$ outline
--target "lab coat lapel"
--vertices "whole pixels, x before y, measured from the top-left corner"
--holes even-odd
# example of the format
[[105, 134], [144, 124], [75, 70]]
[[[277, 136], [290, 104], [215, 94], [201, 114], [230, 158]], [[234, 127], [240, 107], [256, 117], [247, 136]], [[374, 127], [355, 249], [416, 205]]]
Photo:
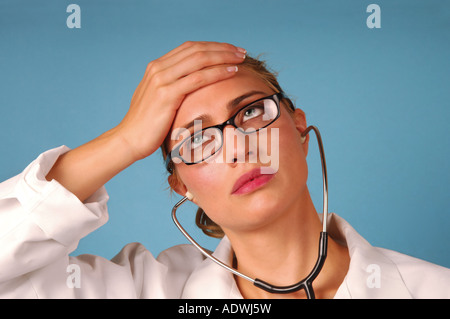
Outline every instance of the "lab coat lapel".
[[351, 298], [356, 299], [408, 299], [412, 298], [395, 264], [383, 255], [374, 249], [366, 251], [358, 250], [352, 254], [351, 259], [350, 268], [344, 282], [347, 286]]
[[[346, 242], [350, 256], [350, 264], [349, 269], [340, 290], [346, 289], [351, 298], [362, 299], [408, 299], [412, 298], [395, 264], [377, 248], [372, 246], [362, 237], [342, 218], [334, 214], [330, 215], [330, 234], [335, 236]], [[340, 297], [339, 290], [336, 298]]]

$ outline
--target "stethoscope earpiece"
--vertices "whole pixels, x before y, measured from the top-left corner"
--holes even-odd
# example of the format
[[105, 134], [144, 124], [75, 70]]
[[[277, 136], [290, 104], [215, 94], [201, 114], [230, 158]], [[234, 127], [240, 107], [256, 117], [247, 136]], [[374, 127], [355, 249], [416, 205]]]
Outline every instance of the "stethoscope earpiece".
[[185, 193], [185, 198], [186, 196], [191, 202], [194, 197], [193, 194], [188, 191]]
[[307, 136], [310, 130], [314, 128], [311, 126], [312, 127], [307, 127], [301, 134], [301, 143], [304, 144], [306, 142], [307, 138]]

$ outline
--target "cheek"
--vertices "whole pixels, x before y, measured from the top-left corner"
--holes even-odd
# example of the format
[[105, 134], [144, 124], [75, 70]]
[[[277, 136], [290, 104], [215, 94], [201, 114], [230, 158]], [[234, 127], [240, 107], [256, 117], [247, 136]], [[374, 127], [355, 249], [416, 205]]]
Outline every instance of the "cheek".
[[284, 132], [287, 130], [280, 130], [279, 152], [284, 164], [289, 166], [290, 163], [302, 161], [302, 159], [305, 159], [305, 151], [302, 144], [300, 139], [296, 136], [298, 135], [293, 133], [290, 129], [289, 132]]
[[211, 198], [219, 199], [224, 197], [220, 194], [224, 181], [223, 170], [218, 169], [217, 165], [196, 164], [192, 166], [187, 166], [182, 170], [180, 170], [180, 175], [186, 187], [194, 196], [194, 202], [206, 210], [206, 208], [202, 206], [208, 206], [208, 203], [211, 202]]
[[288, 122], [280, 124], [279, 139], [279, 154], [280, 168], [284, 174], [288, 174], [289, 179], [293, 181], [295, 185], [301, 186], [307, 183], [308, 169], [306, 159], [306, 153], [307, 151], [306, 144], [302, 144], [300, 133], [292, 123]]

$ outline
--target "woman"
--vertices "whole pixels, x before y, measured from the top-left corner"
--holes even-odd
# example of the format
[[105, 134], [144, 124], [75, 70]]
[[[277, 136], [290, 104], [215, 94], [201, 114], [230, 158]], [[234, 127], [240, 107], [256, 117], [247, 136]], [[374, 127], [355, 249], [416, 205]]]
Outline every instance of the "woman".
[[[133, 95], [129, 110], [120, 124], [88, 143], [72, 150], [63, 147], [45, 152], [21, 174], [3, 183], [0, 189], [1, 242], [0, 295], [4, 297], [77, 298], [305, 298], [304, 290], [281, 295], [269, 293], [232, 274], [205, 258], [190, 244], [170, 248], [156, 259], [140, 244], [128, 244], [111, 262], [95, 256], [68, 257], [81, 238], [107, 221], [105, 183], [131, 164], [152, 154], [162, 145], [164, 155], [168, 156], [169, 184], [179, 195], [189, 194], [189, 198], [201, 208], [198, 219], [206, 233], [218, 236], [226, 235], [217, 248], [215, 256], [249, 276], [261, 278], [274, 285], [284, 286], [297, 282], [310, 272], [317, 260], [317, 241], [322, 225], [306, 187], [308, 142], [302, 135], [307, 126], [304, 112], [292, 107], [273, 76], [258, 61], [245, 57], [245, 50], [226, 43], [202, 42], [187, 42], [148, 65], [144, 77]], [[393, 252], [372, 247], [338, 216], [332, 214], [329, 221], [329, 238], [327, 260], [313, 284], [316, 298], [449, 297], [450, 270]], [[251, 148], [253, 142], [243, 146], [233, 142], [240, 134], [233, 125], [248, 123], [262, 111], [254, 101], [266, 101], [270, 108], [278, 109], [280, 114], [248, 128], [259, 130], [251, 136], [265, 136], [266, 143], [257, 142], [257, 148]], [[201, 129], [223, 123], [223, 142], [217, 134], [190, 138], [201, 119]], [[263, 150], [267, 153], [277, 153], [278, 165], [263, 163], [259, 155]], [[194, 151], [206, 140], [213, 141], [211, 148]], [[424, 274], [424, 278], [418, 278], [417, 273]]]

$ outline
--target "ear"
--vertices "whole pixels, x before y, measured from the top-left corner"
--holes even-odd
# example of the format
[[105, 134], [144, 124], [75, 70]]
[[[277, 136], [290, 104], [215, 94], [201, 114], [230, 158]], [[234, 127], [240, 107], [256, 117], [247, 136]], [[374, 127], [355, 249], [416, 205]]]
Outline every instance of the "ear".
[[178, 176], [176, 172], [175, 172], [169, 176], [168, 177], [168, 183], [171, 189], [177, 193], [182, 196], [185, 196], [186, 191], [187, 193], [187, 189], [186, 187], [182, 182]]
[[304, 137], [301, 136], [304, 131], [306, 130], [307, 126], [306, 116], [304, 112], [300, 109], [296, 108], [293, 115], [295, 126], [300, 135], [300, 139], [306, 156], [308, 152], [309, 138], [309, 134]]
[[[185, 185], [184, 185], [179, 177], [175, 171], [173, 174], [168, 177], [168, 182], [172, 190], [173, 190], [180, 195], [184, 197], [187, 193], [188, 191]], [[191, 201], [197, 204], [192, 194], [187, 198]]]

